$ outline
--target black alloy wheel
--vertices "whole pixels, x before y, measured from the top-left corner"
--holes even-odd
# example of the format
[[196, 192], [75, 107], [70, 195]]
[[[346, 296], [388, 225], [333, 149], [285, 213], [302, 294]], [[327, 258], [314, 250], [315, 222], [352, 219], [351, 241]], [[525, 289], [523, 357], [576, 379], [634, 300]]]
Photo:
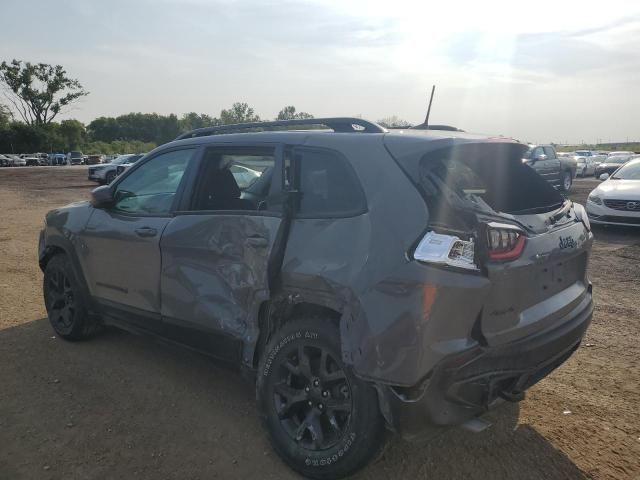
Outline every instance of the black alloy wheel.
[[261, 354], [256, 387], [259, 409], [275, 450], [290, 467], [307, 477], [324, 480], [344, 477], [355, 472], [377, 455], [384, 442], [385, 423], [379, 409], [377, 393], [372, 385], [356, 376], [351, 366], [343, 362], [339, 329], [331, 319], [318, 317], [290, 321], [273, 334]]
[[70, 280], [62, 269], [57, 269], [45, 278], [45, 305], [51, 322], [54, 326], [55, 330], [62, 334], [66, 334], [70, 333], [73, 327], [73, 322], [77, 309], [74, 293], [71, 284]]
[[351, 417], [352, 406], [350, 385], [342, 368], [324, 347], [299, 343], [296, 348], [289, 351], [275, 374], [277, 378], [274, 388], [274, 405], [283, 428], [291, 438], [305, 448], [312, 450], [324, 450], [336, 445], [344, 436]]

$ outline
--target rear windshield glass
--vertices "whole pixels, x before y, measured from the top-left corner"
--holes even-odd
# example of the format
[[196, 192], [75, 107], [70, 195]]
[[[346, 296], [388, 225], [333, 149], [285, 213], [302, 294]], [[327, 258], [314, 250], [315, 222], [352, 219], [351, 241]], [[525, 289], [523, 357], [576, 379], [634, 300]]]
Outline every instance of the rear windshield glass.
[[472, 207], [476, 209], [514, 214], [539, 213], [559, 208], [564, 201], [560, 194], [531, 168], [522, 163], [520, 149], [512, 144], [479, 144], [453, 147], [427, 154], [422, 159], [420, 165], [420, 184], [427, 199], [436, 212], [445, 212], [451, 207]]

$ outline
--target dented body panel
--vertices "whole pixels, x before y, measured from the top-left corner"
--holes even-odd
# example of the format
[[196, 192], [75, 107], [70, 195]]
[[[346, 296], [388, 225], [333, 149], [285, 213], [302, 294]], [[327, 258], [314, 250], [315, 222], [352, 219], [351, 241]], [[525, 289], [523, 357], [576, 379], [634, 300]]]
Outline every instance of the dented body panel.
[[[562, 363], [576, 349], [590, 321], [593, 307], [587, 268], [593, 234], [567, 201], [554, 212], [523, 214], [456, 209], [435, 211], [419, 184], [431, 155], [476, 155], [508, 164], [510, 156], [519, 159], [527, 147], [509, 139], [475, 136], [457, 132], [406, 132], [358, 134], [307, 132], [247, 133], [185, 139], [157, 148], [115, 182], [114, 186], [151, 157], [174, 148], [225, 145], [277, 145], [284, 150], [303, 146], [334, 150], [349, 161], [366, 196], [366, 210], [357, 214], [327, 218], [299, 218], [292, 207], [277, 214], [262, 212], [191, 212], [177, 209], [161, 219], [129, 219], [127, 225], [110, 228], [111, 213], [86, 203], [50, 212], [41, 242], [40, 263], [44, 265], [52, 248], [58, 246], [73, 258], [99, 313], [108, 321], [123, 320], [127, 315], [113, 313], [114, 304], [131, 307], [140, 327], [217, 356], [228, 357], [250, 369], [271, 329], [299, 304], [318, 306], [335, 313], [340, 325], [343, 360], [378, 390], [381, 411], [392, 429], [410, 435], [430, 425], [458, 424], [483, 412], [500, 396], [513, 398]], [[475, 241], [477, 268], [470, 270], [421, 262], [412, 257], [417, 244], [432, 227], [437, 213], [439, 222], [459, 222], [459, 233]], [[485, 225], [497, 221], [508, 223], [527, 237], [521, 256], [510, 262], [489, 262], [483, 248]], [[129, 250], [124, 232], [151, 221], [160, 234], [152, 240], [133, 239]], [[274, 185], [281, 189], [284, 183], [281, 172], [274, 176]], [[506, 173], [498, 171], [496, 182], [502, 184]], [[496, 196], [497, 206], [510, 203]], [[519, 197], [510, 206], [524, 203]]]
[[269, 299], [267, 272], [269, 258], [281, 220], [278, 216], [258, 215], [197, 215], [181, 214], [172, 219], [162, 237], [160, 248], [162, 255], [162, 270], [160, 276], [161, 315], [168, 331], [191, 330], [195, 334], [199, 333], [230, 337], [244, 342], [249, 346], [257, 337], [257, 313], [261, 303]]

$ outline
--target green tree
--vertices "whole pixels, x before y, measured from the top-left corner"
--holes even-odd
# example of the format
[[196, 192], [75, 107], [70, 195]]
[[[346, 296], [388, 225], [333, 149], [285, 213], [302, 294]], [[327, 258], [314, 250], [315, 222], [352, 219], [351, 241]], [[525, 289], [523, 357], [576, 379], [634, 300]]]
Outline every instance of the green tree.
[[173, 114], [165, 116], [154, 113], [149, 114], [137, 113], [129, 113], [115, 118], [109, 117], [101, 117], [92, 121], [88, 126], [90, 141], [114, 142], [118, 140], [147, 142], [157, 144], [165, 143], [174, 139], [178, 136], [181, 130], [177, 116]]
[[221, 124], [232, 124], [254, 122], [260, 121], [260, 117], [254, 113], [254, 109], [250, 107], [247, 103], [235, 102], [230, 109], [223, 109], [220, 113], [220, 120]]
[[117, 120], [112, 117], [100, 117], [95, 119], [86, 127], [90, 138], [95, 141], [108, 142], [121, 138], [120, 127]]
[[306, 119], [310, 119], [315, 118], [311, 114], [304, 112], [296, 112], [295, 106], [286, 106], [277, 114], [276, 120], [283, 120]]
[[13, 59], [11, 63], [4, 61], [0, 65], [0, 82], [4, 85], [8, 99], [27, 125], [45, 125], [49, 123], [64, 109], [82, 97], [88, 95], [78, 80], [67, 77], [67, 73], [61, 65], [50, 65], [42, 63], [34, 64]]
[[377, 123], [386, 128], [408, 128], [412, 126], [410, 123], [394, 115], [392, 116], [383, 118], [377, 121]]
[[206, 114], [199, 114], [195, 112], [188, 112], [190, 113], [185, 113], [179, 121], [179, 126], [182, 131], [186, 131], [213, 126], [220, 124], [220, 120], [216, 118], [210, 116]]
[[77, 150], [82, 148], [86, 139], [86, 133], [84, 125], [80, 122], [76, 120], [63, 120], [60, 124], [58, 132], [63, 143], [62, 147], [63, 151]]

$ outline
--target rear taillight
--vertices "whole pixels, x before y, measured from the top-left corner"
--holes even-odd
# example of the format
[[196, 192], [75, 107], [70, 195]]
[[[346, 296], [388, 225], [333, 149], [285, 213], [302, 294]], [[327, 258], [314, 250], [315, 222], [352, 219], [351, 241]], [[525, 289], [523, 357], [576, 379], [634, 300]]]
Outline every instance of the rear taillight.
[[488, 255], [491, 260], [502, 261], [512, 260], [517, 258], [521, 255], [525, 245], [526, 237], [524, 233], [516, 227], [508, 225], [496, 224], [489, 224], [487, 231]]
[[442, 264], [467, 269], [478, 270], [474, 262], [475, 246], [472, 240], [469, 241], [463, 240], [456, 236], [441, 234], [431, 231], [429, 231], [423, 238], [418, 245], [414, 253], [414, 258], [425, 263]]

